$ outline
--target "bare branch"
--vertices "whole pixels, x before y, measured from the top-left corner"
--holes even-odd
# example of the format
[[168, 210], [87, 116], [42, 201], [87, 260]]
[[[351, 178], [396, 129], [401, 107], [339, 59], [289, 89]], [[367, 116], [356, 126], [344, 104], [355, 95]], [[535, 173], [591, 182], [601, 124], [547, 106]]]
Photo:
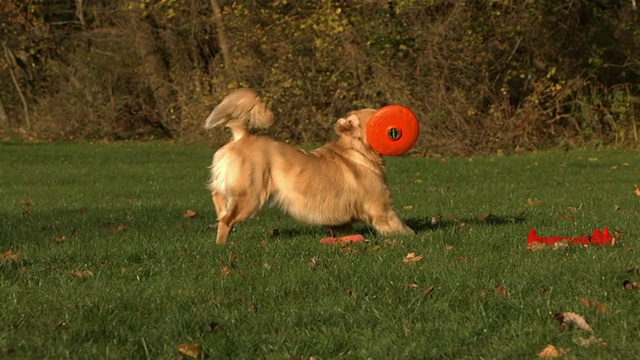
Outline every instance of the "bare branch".
[[3, 46], [5, 58], [8, 65], [8, 69], [14, 85], [22, 102], [25, 119], [25, 124], [26, 122], [27, 129], [31, 129], [28, 106], [26, 99], [20, 87], [19, 83], [15, 74], [14, 69], [15, 60], [13, 55], [11, 51], [7, 45], [5, 41], [2, 46]]

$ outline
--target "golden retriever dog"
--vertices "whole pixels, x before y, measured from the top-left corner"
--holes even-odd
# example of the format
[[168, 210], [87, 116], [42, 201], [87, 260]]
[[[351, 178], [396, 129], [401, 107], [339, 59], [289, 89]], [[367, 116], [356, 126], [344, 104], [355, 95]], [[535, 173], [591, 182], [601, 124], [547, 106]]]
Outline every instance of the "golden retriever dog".
[[232, 139], [215, 153], [210, 169], [211, 177], [208, 184], [218, 218], [216, 244], [225, 244], [233, 226], [252, 216], [268, 202], [272, 202], [296, 219], [307, 224], [340, 227], [362, 222], [371, 225], [379, 234], [414, 234], [413, 230], [404, 224], [393, 210], [390, 192], [387, 187], [384, 161], [381, 155], [373, 150], [367, 142], [365, 131], [368, 120], [375, 110], [365, 109], [352, 112], [345, 117], [337, 120], [335, 127], [338, 137], [336, 141], [309, 152], [274, 140], [266, 136], [252, 134], [251, 128], [268, 128], [274, 121], [272, 113], [252, 89], [239, 89], [228, 95], [212, 112], [206, 120], [205, 128], [210, 129], [219, 126], [226, 126], [231, 130]]

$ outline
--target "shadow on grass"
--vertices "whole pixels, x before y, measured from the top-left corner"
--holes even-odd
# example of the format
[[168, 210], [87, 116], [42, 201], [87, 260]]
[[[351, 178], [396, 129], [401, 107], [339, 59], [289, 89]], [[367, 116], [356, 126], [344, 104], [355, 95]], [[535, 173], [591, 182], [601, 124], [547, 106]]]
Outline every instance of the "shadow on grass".
[[427, 218], [411, 218], [406, 220], [407, 225], [413, 229], [417, 233], [432, 230], [462, 226], [466, 224], [483, 225], [493, 226], [515, 224], [525, 221], [526, 219], [522, 214], [514, 216], [486, 214], [475, 217], [470, 217], [460, 218], [452, 216], [444, 218], [443, 217]]

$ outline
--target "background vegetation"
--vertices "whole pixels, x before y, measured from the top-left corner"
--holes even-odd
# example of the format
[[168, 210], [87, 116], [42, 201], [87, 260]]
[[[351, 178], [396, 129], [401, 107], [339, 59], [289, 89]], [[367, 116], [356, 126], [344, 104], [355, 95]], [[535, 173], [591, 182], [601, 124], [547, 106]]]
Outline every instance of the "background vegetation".
[[200, 126], [209, 111], [233, 88], [244, 86], [256, 87], [280, 117], [272, 133], [295, 142], [324, 142], [335, 118], [355, 108], [399, 103], [409, 107], [418, 115], [424, 130], [415, 151], [440, 154], [506, 151], [552, 146], [577, 147], [592, 143], [619, 146], [638, 145], [637, 115], [640, 107], [640, 16], [634, 0], [521, 0], [451, 1], [441, 0], [351, 1], [223, 0], [16, 0], [0, 4], [0, 43], [0, 130], [37, 138], [64, 139], [95, 139], [168, 138], [194, 140], [204, 136]]

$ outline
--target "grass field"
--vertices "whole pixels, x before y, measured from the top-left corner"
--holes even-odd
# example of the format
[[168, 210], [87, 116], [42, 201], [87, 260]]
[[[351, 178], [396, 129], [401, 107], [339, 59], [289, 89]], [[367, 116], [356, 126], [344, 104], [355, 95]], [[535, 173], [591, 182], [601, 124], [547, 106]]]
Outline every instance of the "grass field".
[[[388, 158], [389, 181], [399, 215], [417, 231], [416, 237], [382, 237], [364, 227], [356, 228], [368, 241], [347, 248], [318, 244], [326, 230], [298, 224], [276, 209], [267, 209], [232, 232], [230, 245], [215, 246], [214, 212], [204, 186], [212, 151], [204, 147], [156, 143], [76, 144], [4, 144], [0, 151], [0, 359], [169, 359], [199, 357], [206, 359], [369, 359], [533, 359], [550, 344], [569, 359], [640, 359], [640, 289], [624, 289], [623, 280], [640, 281], [640, 197], [634, 193], [634, 183], [640, 183], [640, 160], [637, 152], [598, 151], [548, 152], [511, 156], [439, 159]], [[605, 226], [622, 234], [615, 247], [573, 247], [527, 251], [527, 230], [535, 228], [541, 236], [577, 236]], [[593, 329], [593, 333], [578, 328], [561, 330], [554, 313], [577, 312]], [[411, 264], [402, 261], [409, 252], [424, 258]], [[593, 335], [598, 340], [587, 346], [577, 343]]]

